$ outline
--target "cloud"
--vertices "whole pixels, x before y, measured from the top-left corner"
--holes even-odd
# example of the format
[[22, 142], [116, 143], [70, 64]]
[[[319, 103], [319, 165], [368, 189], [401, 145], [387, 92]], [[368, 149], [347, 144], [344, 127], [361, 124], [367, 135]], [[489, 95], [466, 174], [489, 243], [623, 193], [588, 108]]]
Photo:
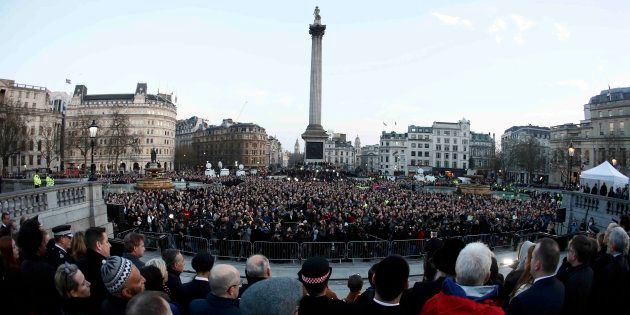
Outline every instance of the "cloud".
[[525, 31], [529, 29], [530, 29], [536, 25], [536, 22], [532, 20], [529, 20], [522, 16], [513, 14], [515, 15], [511, 15], [512, 20], [514, 21], [519, 31]]
[[498, 17], [490, 27], [489, 29], [490, 33], [493, 33], [502, 32], [506, 30], [508, 26], [504, 19], [499, 18]]
[[513, 37], [514, 41], [517, 45], [521, 45], [521, 46], [525, 44], [525, 40], [522, 34], [518, 34]]
[[562, 86], [575, 87], [581, 89], [579, 90], [588, 91], [590, 90], [590, 85], [587, 81], [583, 80], [575, 79], [570, 79], [568, 80], [563, 80], [556, 82], [556, 84]]
[[433, 16], [439, 20], [442, 24], [450, 26], [463, 26], [467, 28], [471, 28], [472, 27], [472, 23], [470, 20], [455, 16], [448, 15], [436, 12], [433, 12], [432, 15]]
[[570, 37], [571, 33], [570, 32], [566, 26], [559, 23], [554, 23], [554, 27], [555, 29], [554, 34], [560, 41], [566, 40]]
[[500, 18], [496, 18], [492, 25], [489, 28], [489, 33], [494, 35], [495, 41], [500, 44], [503, 40], [503, 34], [507, 31], [508, 25], [505, 20]]

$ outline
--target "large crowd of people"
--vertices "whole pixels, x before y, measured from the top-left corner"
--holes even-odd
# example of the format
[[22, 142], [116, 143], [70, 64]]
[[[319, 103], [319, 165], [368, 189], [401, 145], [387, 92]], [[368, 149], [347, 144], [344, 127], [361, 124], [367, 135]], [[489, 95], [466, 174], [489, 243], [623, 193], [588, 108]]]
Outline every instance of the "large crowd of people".
[[136, 227], [143, 231], [172, 233], [218, 239], [257, 241], [344, 241], [365, 240], [371, 235], [385, 240], [398, 239], [424, 239], [433, 231], [442, 236], [456, 236], [517, 231], [522, 230], [547, 231], [559, 204], [550, 194], [535, 194], [528, 200], [499, 199], [488, 196], [440, 194], [404, 189], [399, 182], [386, 181], [370, 183], [347, 180], [328, 182], [310, 180], [247, 178], [244, 182], [238, 181], [214, 182], [206, 187], [182, 190], [115, 193], [106, 196], [106, 203], [121, 205], [126, 218], [118, 229]]
[[[244, 275], [231, 264], [215, 263], [214, 257], [206, 252], [197, 252], [191, 261], [195, 274], [192, 280], [182, 282], [182, 273], [187, 259], [178, 249], [162, 249], [161, 257], [143, 261], [145, 236], [132, 231], [123, 238], [124, 252], [121, 256], [114, 255], [105, 228], [91, 227], [84, 231], [75, 231], [68, 225], [53, 227], [51, 239], [35, 217], [22, 222], [15, 236], [8, 235], [0, 238], [0, 295], [3, 299], [2, 314], [63, 314], [142, 315], [273, 314], [277, 315], [314, 314], [411, 314], [415, 315], [452, 314], [547, 314], [551, 315], [578, 314], [628, 314], [630, 310], [627, 298], [630, 294], [630, 271], [628, 260], [630, 218], [622, 218], [619, 225], [613, 223], [595, 237], [576, 235], [569, 242], [566, 257], [562, 261], [559, 245], [553, 239], [545, 238], [523, 243], [518, 250], [519, 259], [511, 272], [504, 278], [498, 271], [496, 257], [486, 244], [479, 242], [465, 244], [462, 240], [433, 238], [431, 248], [425, 259], [424, 279], [411, 286], [408, 281], [412, 266], [401, 256], [391, 255], [375, 263], [366, 275], [353, 275], [348, 278], [349, 296], [340, 299], [328, 285], [333, 268], [325, 258], [313, 257], [304, 261], [296, 277], [275, 277], [267, 257], [258, 254], [247, 258]], [[363, 290], [363, 277], [367, 278], [370, 286]], [[246, 284], [242, 284], [241, 276], [246, 277]]]

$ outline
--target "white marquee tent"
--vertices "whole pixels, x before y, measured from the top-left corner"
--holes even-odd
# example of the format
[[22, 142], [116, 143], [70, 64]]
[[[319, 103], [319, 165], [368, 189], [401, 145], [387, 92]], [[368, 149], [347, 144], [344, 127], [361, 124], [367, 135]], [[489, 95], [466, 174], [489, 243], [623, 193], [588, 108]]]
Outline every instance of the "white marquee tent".
[[629, 178], [621, 173], [616, 169], [607, 161], [595, 167], [581, 173], [580, 178], [580, 184], [586, 184], [591, 188], [595, 183], [600, 188], [603, 182], [609, 187], [613, 186], [614, 188], [620, 187], [622, 188], [629, 183]]

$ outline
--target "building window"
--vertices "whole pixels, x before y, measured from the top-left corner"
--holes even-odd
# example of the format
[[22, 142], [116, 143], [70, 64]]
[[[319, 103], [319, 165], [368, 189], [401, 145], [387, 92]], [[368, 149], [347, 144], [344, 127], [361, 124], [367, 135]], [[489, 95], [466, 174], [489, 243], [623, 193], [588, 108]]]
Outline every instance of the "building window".
[[425, 143], [424, 148], [428, 149], [429, 148], [429, 144], [427, 143]]
[[444, 161], [444, 166], [445, 168], [449, 168], [449, 161]]
[[445, 153], [444, 155], [445, 159], [449, 159], [450, 154], [449, 153]]
[[611, 117], [612, 117], [612, 110], [608, 110], [608, 116]]
[[32, 167], [33, 163], [33, 156], [31, 155], [29, 155], [29, 165], [31, 165]]
[[411, 156], [416, 156], [416, 151], [411, 151]]
[[411, 143], [411, 148], [416, 148], [416, 143]]
[[436, 159], [437, 158], [441, 158], [441, 153], [437, 152], [435, 154]]
[[457, 168], [457, 163], [455, 160], [452, 164], [453, 169], [454, 168]]
[[453, 153], [453, 159], [457, 159], [457, 153]]
[[437, 168], [438, 168], [442, 167], [440, 165], [440, 161], [436, 161], [435, 164]]
[[614, 124], [615, 123], [611, 122], [609, 124], [609, 131], [610, 135], [613, 135], [614, 133]]
[[625, 135], [625, 123], [622, 121], [620, 121], [619, 124], [619, 134], [623, 135], [624, 133]]

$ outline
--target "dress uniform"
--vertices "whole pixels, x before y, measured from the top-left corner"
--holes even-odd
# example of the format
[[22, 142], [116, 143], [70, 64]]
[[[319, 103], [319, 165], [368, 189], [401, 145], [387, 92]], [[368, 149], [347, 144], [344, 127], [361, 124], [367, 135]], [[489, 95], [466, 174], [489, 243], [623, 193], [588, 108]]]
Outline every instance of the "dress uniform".
[[[63, 248], [57, 241], [54, 244], [48, 247], [46, 256], [48, 263], [56, 269], [60, 265], [66, 263], [74, 263], [74, 261], [65, 248]], [[53, 228], [52, 231], [54, 234], [55, 238], [61, 237], [65, 237], [72, 238], [73, 236], [70, 225], [61, 225]]]

